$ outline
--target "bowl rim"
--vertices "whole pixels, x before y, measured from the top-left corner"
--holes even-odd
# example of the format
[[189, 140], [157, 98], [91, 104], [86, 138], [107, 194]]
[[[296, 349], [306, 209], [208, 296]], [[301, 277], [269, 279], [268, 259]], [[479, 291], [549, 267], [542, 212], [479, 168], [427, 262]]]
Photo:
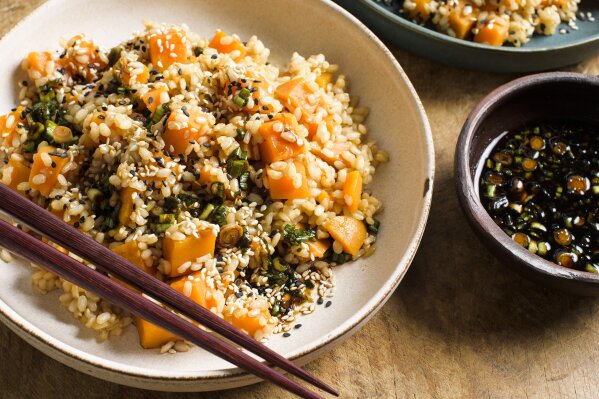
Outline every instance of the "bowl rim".
[[[342, 341], [350, 336], [375, 315], [391, 296], [405, 275], [417, 251], [424, 232], [430, 211], [434, 181], [435, 163], [434, 145], [431, 127], [422, 102], [407, 75], [391, 52], [375, 34], [359, 20], [343, 8], [330, 0], [310, 0], [316, 5], [321, 5], [328, 8], [330, 12], [340, 15], [363, 33], [386, 59], [403, 82], [418, 111], [418, 117], [424, 131], [426, 162], [424, 170], [426, 176], [425, 189], [414, 233], [407, 245], [406, 251], [398, 262], [396, 269], [400, 271], [394, 279], [381, 288], [375, 297], [371, 298], [357, 315], [346, 320], [330, 333], [320, 338], [310, 347], [301, 347], [287, 357], [300, 363], [313, 354], [320, 355], [334, 344]], [[209, 370], [210, 374], [198, 375], [201, 371], [196, 371], [194, 375], [185, 374], [171, 375], [159, 375], [142, 368], [132, 367], [124, 370], [121, 363], [114, 362], [73, 347], [62, 341], [51, 336], [25, 319], [0, 299], [0, 320], [14, 332], [39, 350], [46, 349], [45, 353], [61, 363], [74, 368], [73, 363], [84, 366], [79, 371], [101, 378], [115, 381], [108, 376], [121, 375], [129, 377], [130, 385], [141, 387], [140, 382], [160, 383], [171, 382], [206, 382], [223, 383], [230, 381], [242, 386], [259, 381], [258, 379], [248, 380], [252, 375], [238, 368]], [[27, 21], [42, 13], [56, 2], [48, 1], [39, 6], [13, 26], [10, 30], [0, 37], [1, 42]], [[160, 390], [173, 391], [167, 386], [162, 384]], [[231, 386], [224, 386], [210, 389], [226, 389]], [[97, 375], [94, 370], [103, 372]]]
[[469, 157], [472, 142], [476, 135], [480, 123], [506, 98], [525, 90], [557, 82], [564, 83], [581, 83], [599, 87], [599, 77], [573, 72], [547, 72], [522, 77], [509, 82], [495, 89], [480, 101], [466, 119], [459, 136], [455, 152], [454, 169], [456, 189], [461, 206], [469, 221], [480, 235], [484, 236], [488, 242], [495, 243], [502, 255], [523, 265], [538, 273], [551, 277], [569, 280], [575, 280], [599, 285], [599, 274], [591, 273], [562, 267], [535, 254], [517, 244], [504, 233], [496, 224], [482, 205], [476, 191], [471, 173], [476, 166], [471, 165]]
[[449, 44], [456, 47], [469, 48], [484, 52], [497, 52], [502, 53], [536, 55], [550, 51], [558, 51], [581, 46], [587, 45], [593, 42], [599, 41], [599, 33], [592, 35], [564, 44], [560, 44], [555, 46], [534, 47], [528, 47], [525, 45], [520, 47], [502, 46], [493, 46], [456, 38], [436, 31], [409, 20], [387, 9], [373, 0], [357, 0], [387, 20], [408, 30], [444, 44]]

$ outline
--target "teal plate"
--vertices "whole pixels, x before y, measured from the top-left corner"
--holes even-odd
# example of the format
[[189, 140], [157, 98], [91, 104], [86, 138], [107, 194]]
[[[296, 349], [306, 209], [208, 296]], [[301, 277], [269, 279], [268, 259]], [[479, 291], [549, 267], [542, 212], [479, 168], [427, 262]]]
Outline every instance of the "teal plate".
[[[397, 14], [398, 6], [387, 6], [371, 0], [335, 0], [341, 5], [369, 26], [376, 34], [399, 47], [426, 58], [452, 66], [471, 69], [507, 73], [519, 73], [549, 70], [572, 65], [599, 53], [599, 0], [583, 0], [579, 10], [585, 13], [590, 12], [598, 21], [577, 20], [578, 30], [573, 30], [566, 24], [560, 25], [554, 36], [533, 36], [531, 40], [521, 47], [504, 46], [496, 47], [454, 38], [413, 22]], [[570, 32], [566, 34], [558, 33], [562, 27]]]

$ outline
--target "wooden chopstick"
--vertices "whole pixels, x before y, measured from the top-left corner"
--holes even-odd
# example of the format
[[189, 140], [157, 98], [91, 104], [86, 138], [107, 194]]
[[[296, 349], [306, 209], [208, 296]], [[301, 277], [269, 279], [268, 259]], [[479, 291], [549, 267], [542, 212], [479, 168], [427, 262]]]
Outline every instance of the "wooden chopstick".
[[25, 258], [30, 261], [91, 292], [138, 316], [167, 330], [176, 335], [193, 343], [243, 369], [272, 382], [293, 393], [303, 398], [318, 399], [323, 398], [231, 345], [220, 340], [166, 309], [136, 293], [124, 287], [110, 278], [94, 270], [8, 223], [0, 218], [0, 245], [8, 250]]
[[259, 356], [271, 364], [298, 377], [331, 394], [340, 396], [336, 390], [274, 351], [270, 349], [201, 306], [163, 282], [148, 274], [118, 255], [75, 228], [59, 219], [54, 215], [18, 194], [7, 186], [0, 184], [0, 211], [37, 231], [47, 238], [90, 262], [105, 271], [122, 280], [154, 298], [172, 309], [214, 331], [249, 351]]

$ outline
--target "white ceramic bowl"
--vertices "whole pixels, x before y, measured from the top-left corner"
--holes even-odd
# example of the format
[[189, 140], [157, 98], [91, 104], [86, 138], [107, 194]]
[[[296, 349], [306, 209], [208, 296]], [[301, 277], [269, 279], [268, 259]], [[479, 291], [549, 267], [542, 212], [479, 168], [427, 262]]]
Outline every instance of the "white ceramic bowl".
[[[335, 268], [337, 291], [331, 307], [319, 306], [314, 314], [301, 318], [302, 327], [287, 338], [276, 336], [268, 345], [300, 363], [311, 361], [348, 337], [376, 313], [393, 292], [406, 272], [419, 244], [430, 206], [434, 165], [433, 144], [429, 125], [421, 104], [405, 73], [384, 45], [361, 23], [330, 1], [306, 0], [302, 1], [284, 0], [237, 1], [233, 0], [179, 0], [175, 2], [160, 0], [90, 0], [53, 0], [44, 4], [0, 41], [0, 93], [15, 93], [19, 62], [29, 51], [57, 48], [60, 36], [69, 37], [82, 31], [108, 48], [129, 37], [132, 31], [142, 29], [142, 20], [188, 24], [191, 30], [210, 37], [216, 28], [248, 38], [255, 33], [271, 50], [271, 60], [277, 63], [286, 62], [294, 51], [304, 55], [324, 53], [329, 61], [340, 65], [350, 82], [350, 93], [361, 96], [361, 104], [372, 108], [367, 122], [373, 139], [391, 154], [391, 161], [379, 168], [372, 189], [385, 205], [376, 253], [371, 257]], [[98, 344], [92, 332], [84, 328], [59, 304], [57, 292], [42, 296], [32, 291], [29, 267], [23, 262], [1, 266], [0, 293], [0, 319], [28, 342], [52, 357], [83, 372], [118, 383], [158, 390], [181, 391], [215, 390], [250, 384], [258, 380], [218, 358], [196, 348], [186, 353], [160, 356], [155, 350], [141, 350], [134, 327], [127, 329], [124, 336]], [[5, 112], [14, 106], [16, 94], [0, 96], [0, 111]]]

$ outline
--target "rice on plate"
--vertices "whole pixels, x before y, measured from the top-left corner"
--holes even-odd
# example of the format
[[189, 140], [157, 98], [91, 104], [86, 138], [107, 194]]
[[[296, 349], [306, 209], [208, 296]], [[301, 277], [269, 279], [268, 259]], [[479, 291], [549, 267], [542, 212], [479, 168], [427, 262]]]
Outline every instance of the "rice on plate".
[[[563, 22], [568, 23], [570, 29], [577, 30], [576, 19], [594, 21], [593, 15], [578, 12], [579, 0], [474, 0], [470, 1], [458, 0], [405, 0], [399, 7], [403, 14], [413, 21], [419, 23], [430, 23], [439, 31], [453, 37], [496, 46], [507, 44], [518, 47], [528, 42], [534, 34], [550, 36], [557, 33], [564, 34], [568, 32], [565, 28], [558, 29], [559, 24]], [[395, 4], [397, 0], [376, 0], [389, 5]]]
[[[218, 30], [212, 39], [201, 38], [183, 26], [147, 23], [144, 31], [108, 51], [100, 50], [93, 41], [80, 34], [62, 43], [58, 52], [31, 52], [22, 63], [29, 79], [20, 82], [20, 104], [0, 120], [1, 181], [98, 241], [257, 339], [266, 340], [272, 333], [286, 333], [298, 315], [314, 312], [315, 304], [334, 294], [333, 266], [373, 253], [379, 224], [375, 217], [383, 204], [362, 187], [372, 181], [376, 165], [389, 159], [387, 154], [365, 139], [368, 109], [358, 107], [358, 97], [349, 97], [345, 77], [321, 55], [305, 58], [295, 53], [286, 67], [278, 68], [268, 62], [269, 50], [254, 36], [246, 42]], [[89, 292], [35, 266], [32, 283], [42, 293], [62, 288], [61, 303], [85, 326], [98, 331], [100, 340], [118, 334], [134, 320], [143, 348], [161, 348], [162, 352], [187, 351], [189, 345], [166, 331], [130, 315]], [[9, 260], [11, 255], [2, 249], [2, 259]]]

